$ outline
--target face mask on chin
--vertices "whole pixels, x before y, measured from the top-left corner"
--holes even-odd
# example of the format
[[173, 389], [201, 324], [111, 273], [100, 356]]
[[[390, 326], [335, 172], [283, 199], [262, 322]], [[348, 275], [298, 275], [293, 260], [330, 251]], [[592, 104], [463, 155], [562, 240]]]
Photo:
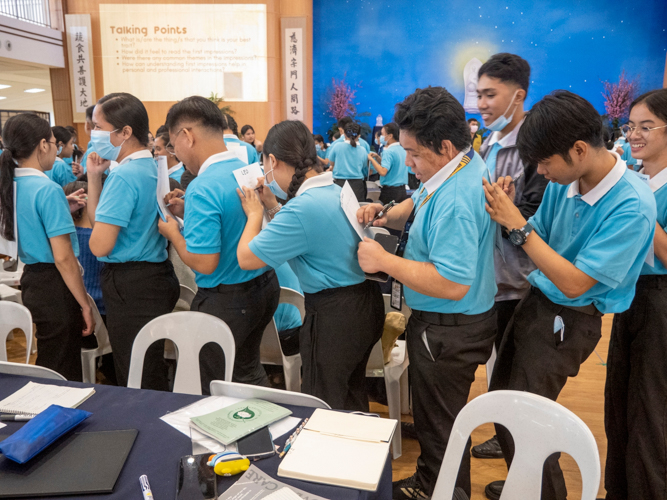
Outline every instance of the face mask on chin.
[[492, 123], [487, 126], [488, 129], [495, 132], [500, 132], [511, 122], [516, 111], [516, 107], [512, 114], [509, 118], [504, 115], [510, 110], [513, 105], [518, 106], [514, 104], [514, 100], [518, 92], [518, 89], [514, 94], [511, 100], [510, 104], [503, 115], [498, 118]]

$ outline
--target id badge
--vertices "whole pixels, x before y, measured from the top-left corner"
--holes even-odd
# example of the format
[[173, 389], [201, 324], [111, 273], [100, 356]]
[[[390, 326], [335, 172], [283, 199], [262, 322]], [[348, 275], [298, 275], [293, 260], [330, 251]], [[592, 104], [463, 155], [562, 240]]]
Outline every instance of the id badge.
[[403, 291], [402, 283], [394, 279], [392, 282], [391, 297], [390, 305], [394, 309], [400, 311], [402, 310], [402, 289]]

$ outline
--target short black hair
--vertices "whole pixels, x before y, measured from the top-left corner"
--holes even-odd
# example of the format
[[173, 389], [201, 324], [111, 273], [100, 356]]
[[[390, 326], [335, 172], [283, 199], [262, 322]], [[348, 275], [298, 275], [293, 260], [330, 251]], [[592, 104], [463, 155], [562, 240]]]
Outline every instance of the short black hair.
[[180, 101], [173, 105], [168, 112], [165, 125], [167, 130], [176, 132], [179, 125], [184, 122], [193, 122], [212, 131], [223, 133], [225, 126], [222, 115], [217, 105], [208, 99], [200, 96], [191, 96]]
[[518, 132], [517, 145], [521, 159], [526, 164], [535, 165], [555, 155], [560, 155], [566, 162], [571, 163], [571, 158], [569, 152], [577, 141], [583, 141], [595, 148], [604, 148], [604, 144], [601, 117], [592, 104], [585, 99], [571, 92], [563, 90], [557, 90], [546, 96], [535, 105], [527, 115], [523, 125]]
[[457, 99], [452, 96], [444, 87], [428, 87], [423, 89], [418, 89], [396, 106], [394, 121], [401, 131], [406, 131], [415, 136], [418, 143], [440, 155], [442, 148], [442, 141], [449, 140], [457, 150], [462, 151], [471, 145], [470, 131], [466, 121], [464, 109]]
[[345, 130], [346, 127], [353, 123], [352, 117], [346, 116], [338, 120], [337, 125], [338, 128]]
[[479, 120], [475, 118], [469, 118], [467, 121], [468, 125], [469, 124], [473, 122], [475, 122], [479, 123]]
[[92, 121], [93, 117], [93, 113], [95, 106], [96, 105], [92, 105], [88, 107], [87, 107], [85, 111], [85, 119], [91, 121]]
[[245, 134], [248, 130], [252, 130], [253, 133], [255, 133], [255, 131], [253, 127], [251, 125], [247, 124], [241, 128], [241, 135], [245, 135]]
[[53, 134], [57, 142], [61, 142], [66, 145], [72, 138], [72, 134], [67, 128], [60, 126], [53, 126], [52, 129]]
[[485, 75], [491, 78], [496, 78], [504, 82], [514, 83], [527, 92], [529, 87], [531, 69], [529, 63], [518, 55], [507, 53], [499, 53], [494, 55], [485, 63], [479, 68], [478, 77]]
[[667, 89], [659, 89], [644, 93], [632, 102], [629, 109], [631, 111], [637, 104], [644, 104], [650, 112], [663, 121], [667, 123]]
[[100, 107], [103, 115], [108, 122], [117, 129], [121, 129], [128, 125], [132, 130], [132, 134], [139, 142], [142, 146], [147, 146], [148, 142], [149, 124], [148, 114], [142, 102], [136, 97], [128, 93], [111, 93], [101, 98], [96, 105]]
[[78, 136], [78, 132], [77, 131], [73, 126], [70, 125], [65, 127], [72, 135], [73, 136]]
[[385, 129], [386, 133], [391, 134], [394, 140], [398, 141], [400, 136], [400, 130], [398, 126], [395, 122], [391, 122], [386, 124], [382, 127]]

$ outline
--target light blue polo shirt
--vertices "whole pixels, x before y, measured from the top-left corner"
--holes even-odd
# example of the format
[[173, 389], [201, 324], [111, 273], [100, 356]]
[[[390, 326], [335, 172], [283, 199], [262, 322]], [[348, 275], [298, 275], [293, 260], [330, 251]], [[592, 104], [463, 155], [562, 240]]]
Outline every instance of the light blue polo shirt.
[[578, 181], [569, 186], [550, 183], [546, 188], [542, 202], [536, 213], [529, 221], [539, 236], [556, 252], [598, 282], [579, 298], [569, 299], [538, 269], [528, 275], [528, 281], [543, 292], [555, 304], [578, 307], [594, 304], [601, 313], [619, 313], [628, 309], [635, 295], [635, 285], [654, 236], [656, 220], [656, 202], [648, 186], [626, 167], [625, 163], [615, 154], [617, 163], [607, 176], [584, 196], [579, 195]]
[[76, 181], [77, 177], [73, 174], [71, 165], [67, 165], [63, 160], [57, 157], [51, 170], [45, 172], [46, 175], [53, 181], [63, 187], [72, 182]]
[[638, 160], [634, 158], [631, 153], [631, 145], [630, 143], [626, 141], [622, 146], [624, 152], [622, 156], [621, 155], [621, 159], [625, 161], [627, 165], [631, 166], [632, 165], [636, 165]]
[[[664, 230], [667, 226], [667, 167], [653, 177], [649, 182], [649, 186], [653, 193], [655, 198], [657, 209], [657, 223]], [[645, 262], [644, 263], [641, 271], [641, 275], [663, 275], [667, 274], [667, 269], [661, 261], [654, 255], [654, 261], [652, 266]]]
[[[438, 183], [458, 165], [463, 155], [459, 155], [425, 184], [413, 194], [416, 212], [415, 218], [410, 230], [404, 257], [409, 260], [433, 263], [441, 276], [451, 281], [471, 287], [465, 296], [458, 301], [436, 298], [421, 294], [405, 286], [404, 293], [407, 305], [416, 310], [443, 313], [460, 313], [470, 315], [481, 314], [492, 308], [497, 290], [495, 279], [493, 253], [496, 228], [485, 209], [485, 199], [482, 181], [487, 171], [486, 165], [479, 155], [474, 153], [471, 161], [457, 173], [447, 179], [437, 188]], [[428, 193], [434, 195], [420, 208]]]
[[83, 168], [83, 172], [86, 173], [87, 169], [87, 159], [89, 154], [94, 151], [92, 141], [90, 141], [87, 146], [87, 148], [81, 160], [80, 164], [81, 164]]
[[[340, 136], [340, 137], [332, 142], [329, 147], [326, 151], [326, 158], [329, 159], [330, 157], [331, 147], [341, 142], [344, 142], [345, 138], [344, 136]], [[363, 138], [359, 138], [357, 142], [359, 146], [360, 144], [366, 150], [366, 154], [370, 153], [370, 145]]]
[[247, 165], [229, 151], [211, 156], [201, 167], [198, 175], [189, 185], [185, 196], [184, 235], [188, 252], [199, 254], [220, 254], [218, 266], [212, 274], [208, 275], [195, 272], [196, 285], [201, 288], [212, 288], [222, 284], [228, 285], [247, 282], [265, 273], [268, 267], [247, 271], [239, 267], [237, 256], [237, 247], [247, 221], [246, 217], [236, 190], [239, 186], [232, 172]]
[[405, 163], [406, 159], [406, 150], [397, 142], [385, 148], [382, 157], [381, 166], [389, 171], [385, 176], [380, 176], [380, 186], [405, 186], [408, 182], [408, 169]]
[[496, 142], [490, 146], [489, 152], [486, 159], [486, 164], [488, 169], [492, 176], [495, 171], [498, 153], [502, 148], [501, 142]]
[[[284, 331], [300, 327], [302, 323], [300, 314], [298, 308], [290, 304], [279, 304], [274, 314], [274, 319], [278, 332]], [[280, 286], [285, 288], [289, 288], [303, 294], [299, 281], [297, 277], [290, 267], [288, 263], [284, 263], [275, 270]]]
[[247, 149], [248, 157], [248, 165], [259, 162], [259, 155], [255, 147], [248, 143], [239, 139], [235, 136], [229, 134], [225, 134], [224, 138], [225, 144], [231, 143], [237, 143], [243, 145]]
[[49, 238], [69, 234], [75, 256], [79, 256], [79, 247], [74, 224], [64, 192], [61, 187], [52, 182], [43, 174], [33, 169], [25, 168], [16, 168], [14, 180], [17, 184], [16, 209], [18, 240], [18, 256], [25, 264], [46, 263], [55, 263]]
[[365, 179], [367, 174], [368, 154], [364, 148], [359, 144], [355, 148], [346, 141], [337, 144], [331, 147], [332, 152], [328, 156], [329, 160], [334, 163], [333, 172], [334, 179]]
[[173, 179], [179, 182], [180, 183], [181, 178], [185, 170], [184, 166], [183, 165], [181, 161], [179, 164], [174, 166], [174, 171], [169, 173], [168, 176]]
[[148, 150], [142, 150], [127, 157], [111, 171], [105, 182], [95, 216], [96, 221], [121, 227], [113, 251], [107, 257], [99, 257], [100, 262], [119, 263], [139, 261], [146, 262], [164, 262], [167, 258], [167, 240], [158, 233], [158, 214], [156, 194], [157, 186], [157, 169], [154, 159]]
[[306, 180], [298, 192], [296, 197], [292, 199], [278, 212], [274, 218], [250, 243], [250, 250], [261, 260], [275, 269], [287, 261], [296, 275], [305, 293], [316, 293], [322, 290], [355, 285], [365, 281], [365, 276], [358, 263], [357, 256], [357, 249], [360, 239], [348, 221], [341, 206], [340, 197], [341, 187], [333, 183], [331, 171]]

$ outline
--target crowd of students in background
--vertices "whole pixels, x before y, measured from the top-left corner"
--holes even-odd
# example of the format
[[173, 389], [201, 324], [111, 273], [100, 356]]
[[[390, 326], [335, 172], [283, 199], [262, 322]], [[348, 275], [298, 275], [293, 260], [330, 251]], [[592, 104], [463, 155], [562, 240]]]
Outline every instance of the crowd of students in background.
[[[16, 240], [25, 269], [21, 281], [23, 299], [37, 327], [38, 364], [54, 369], [70, 380], [81, 380], [80, 348], [95, 346], [91, 296], [109, 332], [113, 355], [103, 360], [103, 373], [111, 382], [126, 386], [134, 337], [151, 320], [174, 310], [182, 283], [197, 291], [190, 310], [212, 314], [228, 323], [237, 345], [233, 381], [269, 385], [258, 351], [266, 324], [275, 319], [286, 354], [302, 354], [304, 392], [320, 397], [337, 409], [368, 411], [364, 372], [371, 350], [382, 335], [385, 311], [380, 285], [365, 273], [385, 272], [393, 278], [389, 285], [412, 309], [407, 332], [415, 428], [421, 451], [414, 476], [394, 483], [394, 500], [430, 498], [455, 417], [467, 401], [476, 369], [498, 351], [488, 390], [520, 389], [556, 400], [568, 378], [576, 375], [601, 338], [601, 315], [615, 313], [608, 359], [605, 411], [608, 451], [605, 484], [608, 498], [666, 498], [667, 442], [664, 425], [667, 378], [661, 367], [667, 351], [667, 188], [667, 89], [645, 93], [632, 103], [628, 124], [619, 131], [606, 130], [594, 106], [575, 94], [558, 90], [524, 110], [530, 79], [530, 64], [515, 54], [495, 54], [479, 69], [478, 104], [482, 120], [467, 119], [460, 103], [442, 87], [419, 89], [396, 106], [395, 120], [380, 127], [372, 148], [349, 116], [337, 121], [338, 135], [329, 143], [296, 120], [274, 124], [262, 144], [249, 124], [239, 129], [234, 118], [203, 97], [192, 96], [174, 104], [153, 137], [144, 104], [129, 93], [108, 94], [86, 111], [85, 131], [91, 139], [84, 151], [78, 148], [76, 128], [55, 126], [28, 112], [8, 119], [2, 131], [4, 149], [0, 158], [0, 228], [3, 239]], [[359, 223], [386, 227], [402, 237], [395, 256], [370, 239], [360, 241], [340, 205], [341, 188], [348, 183], [360, 202], [367, 202], [367, 179], [379, 177], [379, 203], [364, 204], [358, 211]], [[147, 349], [141, 387], [169, 391], [169, 367], [161, 340]], [[225, 378], [223, 349], [209, 343], [200, 353], [202, 393], [208, 394], [210, 381]], [[513, 459], [513, 440], [499, 425], [494, 438], [471, 449], [474, 457]], [[565, 499], [567, 494], [556, 454], [545, 463], [542, 499]], [[245, 147], [249, 164], [260, 162], [265, 172], [256, 189], [239, 188], [233, 172], [246, 166], [232, 150]], [[166, 157], [171, 190], [165, 199], [173, 217], [159, 218], [156, 203], [157, 157]], [[305, 319], [292, 306], [278, 305], [281, 285], [305, 295]], [[470, 496], [470, 451], [465, 452], [456, 485]], [[504, 482], [496, 481], [485, 488], [488, 498], [500, 498]], [[380, 216], [383, 203], [398, 204]]]

